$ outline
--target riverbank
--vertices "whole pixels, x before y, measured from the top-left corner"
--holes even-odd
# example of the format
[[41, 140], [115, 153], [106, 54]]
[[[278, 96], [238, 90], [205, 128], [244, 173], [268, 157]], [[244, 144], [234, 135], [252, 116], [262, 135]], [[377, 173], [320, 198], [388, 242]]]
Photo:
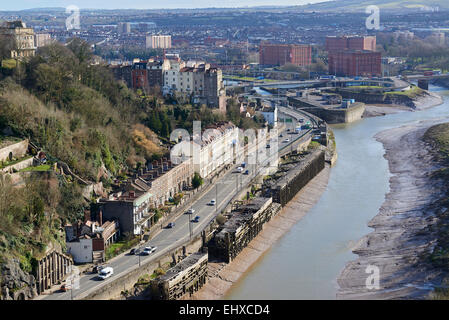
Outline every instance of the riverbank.
[[234, 260], [230, 264], [209, 262], [208, 269], [208, 280], [204, 287], [193, 295], [190, 299], [198, 300], [223, 299], [229, 291], [242, 277], [245, 273], [249, 271], [278, 240], [288, 232], [293, 225], [304, 217], [307, 213], [317, 202], [326, 188], [329, 178], [330, 168], [327, 164], [326, 167], [316, 176], [283, 208], [279, 214], [265, 225], [264, 228]]
[[408, 107], [409, 106], [397, 105], [382, 104], [372, 105], [366, 105], [364, 114], [361, 117], [365, 118], [388, 115], [406, 111], [411, 112], [419, 110], [424, 110], [429, 108], [434, 107], [443, 103], [442, 97], [437, 94], [427, 91], [425, 96], [420, 96], [414, 100], [414, 108]]
[[[444, 184], [435, 179], [431, 179], [431, 174], [442, 166], [434, 159], [433, 150], [422, 138], [427, 129], [438, 122], [422, 121], [418, 123], [388, 130], [379, 133], [374, 137], [382, 143], [386, 151], [384, 157], [387, 159], [391, 175], [390, 182], [390, 190], [387, 194], [378, 214], [367, 225], [375, 230], [361, 239], [352, 250], [359, 257], [347, 263], [337, 280], [339, 287], [337, 299], [422, 299], [427, 297], [432, 290], [434, 284], [441, 282], [442, 273], [429, 263], [423, 262], [422, 257], [431, 253], [437, 241], [436, 234], [427, 230], [436, 224], [440, 208], [432, 205], [443, 195]], [[366, 286], [367, 280], [371, 273], [367, 273], [367, 266], [373, 266], [379, 270], [379, 289], [370, 289]], [[421, 108], [429, 107], [429, 103], [422, 103]]]

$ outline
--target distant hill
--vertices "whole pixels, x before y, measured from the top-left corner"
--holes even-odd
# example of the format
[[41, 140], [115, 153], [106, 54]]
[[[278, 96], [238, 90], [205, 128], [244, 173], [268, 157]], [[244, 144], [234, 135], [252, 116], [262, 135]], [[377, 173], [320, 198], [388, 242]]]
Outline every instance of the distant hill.
[[402, 1], [386, 0], [338, 0], [334, 1], [329, 1], [297, 7], [302, 11], [304, 10], [311, 11], [309, 10], [318, 11], [348, 11], [353, 12], [360, 11], [364, 11], [367, 6], [374, 5], [378, 6], [382, 10], [408, 10], [412, 11], [427, 10], [431, 8], [439, 7], [441, 10], [445, 10], [449, 9], [449, 1], [445, 0], [406, 0]]

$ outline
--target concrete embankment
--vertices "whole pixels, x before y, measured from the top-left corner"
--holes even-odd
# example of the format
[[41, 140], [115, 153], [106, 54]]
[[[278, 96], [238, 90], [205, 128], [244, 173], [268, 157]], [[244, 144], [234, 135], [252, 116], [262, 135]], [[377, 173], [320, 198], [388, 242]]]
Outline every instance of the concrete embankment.
[[365, 104], [357, 102], [353, 104], [347, 108], [336, 108], [326, 107], [320, 104], [316, 103], [303, 99], [295, 97], [289, 97], [288, 100], [293, 107], [312, 114], [330, 124], [343, 123], [348, 123], [360, 120], [365, 110]]
[[[422, 136], [430, 126], [436, 123], [427, 121], [384, 131], [376, 135], [376, 139], [382, 142], [386, 151], [385, 157], [388, 161], [390, 171], [392, 175], [390, 179], [390, 189], [378, 214], [367, 225], [375, 230], [361, 239], [352, 250], [359, 257], [345, 266], [338, 279], [339, 289], [336, 298], [345, 299], [384, 299], [425, 298], [432, 289], [433, 285], [440, 282], [441, 273], [421, 258], [432, 252], [436, 241], [436, 235], [429, 231], [429, 227], [435, 225], [440, 209], [434, 205], [444, 193], [444, 184], [440, 183], [434, 179], [430, 180], [431, 174], [441, 166], [434, 161], [431, 148], [422, 140]], [[379, 285], [376, 289], [376, 282], [372, 276], [378, 270]]]

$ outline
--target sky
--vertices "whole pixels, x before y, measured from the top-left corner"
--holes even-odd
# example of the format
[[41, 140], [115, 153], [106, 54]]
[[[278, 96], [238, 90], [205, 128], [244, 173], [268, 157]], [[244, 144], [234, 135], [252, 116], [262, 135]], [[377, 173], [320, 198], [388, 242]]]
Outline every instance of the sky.
[[218, 7], [237, 7], [275, 5], [301, 5], [311, 3], [321, 2], [324, 0], [162, 0], [134, 0], [130, 1], [118, 0], [12, 0], [14, 1], [1, 0], [0, 11], [11, 10], [19, 10], [35, 8], [56, 7], [67, 7], [70, 5], [74, 5], [80, 8], [103, 9], [156, 9], [167, 8], [171, 9], [176, 8], [195, 8]]

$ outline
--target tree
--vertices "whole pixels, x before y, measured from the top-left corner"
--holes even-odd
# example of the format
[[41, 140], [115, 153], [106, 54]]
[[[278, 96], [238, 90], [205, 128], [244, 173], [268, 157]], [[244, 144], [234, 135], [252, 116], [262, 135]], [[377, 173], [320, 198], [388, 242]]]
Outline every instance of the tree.
[[198, 172], [195, 172], [192, 180], [192, 184], [193, 188], [197, 189], [197, 188], [203, 184], [203, 179], [199, 174]]

